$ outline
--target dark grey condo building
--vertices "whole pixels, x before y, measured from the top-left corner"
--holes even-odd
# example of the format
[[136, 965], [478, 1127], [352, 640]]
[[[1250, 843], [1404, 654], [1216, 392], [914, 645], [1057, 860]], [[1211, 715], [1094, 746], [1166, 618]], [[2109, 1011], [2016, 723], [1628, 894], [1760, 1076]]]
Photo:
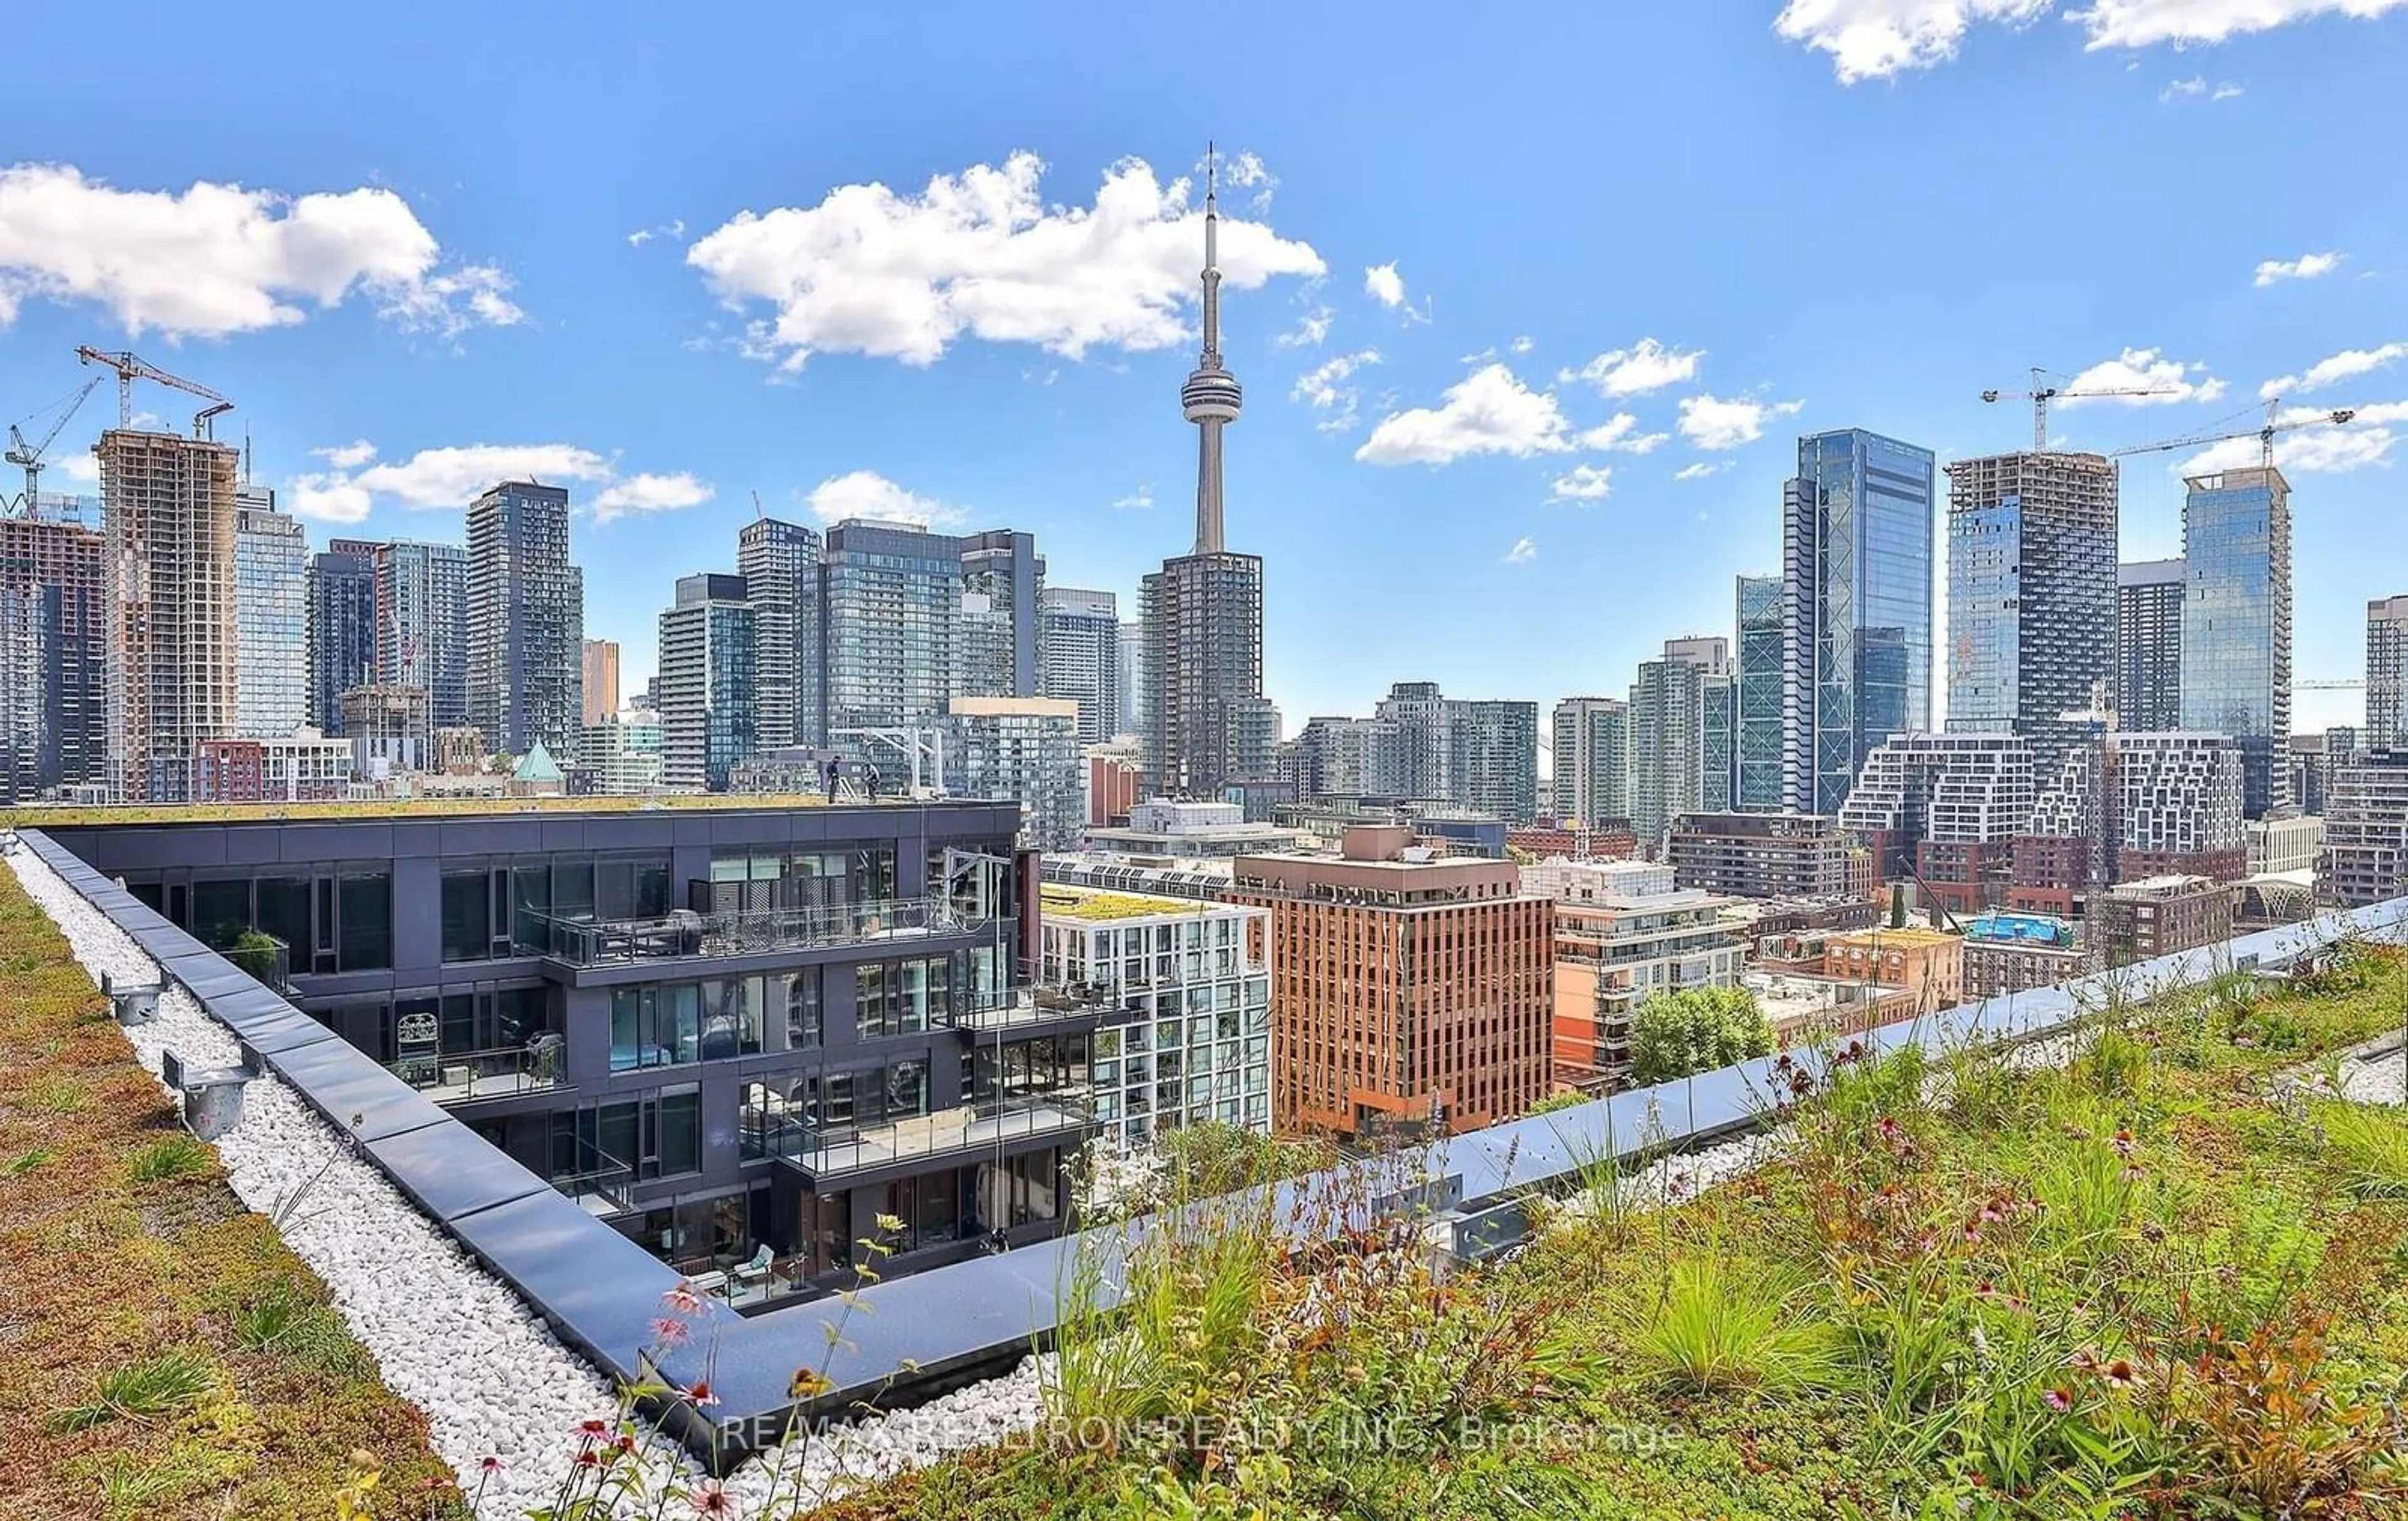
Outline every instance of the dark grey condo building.
[[51, 837], [180, 926], [218, 947], [254, 928], [282, 942], [280, 954], [247, 956], [247, 968], [501, 1149], [681, 1271], [709, 1272], [749, 1263], [778, 1297], [838, 1284], [882, 1213], [905, 1222], [891, 1270], [906, 1271], [1054, 1231], [1066, 1202], [1060, 1161], [1094, 1131], [1084, 1094], [1096, 1013], [1011, 1001], [1023, 902], [1035, 893], [1034, 858], [1011, 859], [1017, 811], [1006, 804], [941, 803], [790, 808], [730, 807], [52, 826]]

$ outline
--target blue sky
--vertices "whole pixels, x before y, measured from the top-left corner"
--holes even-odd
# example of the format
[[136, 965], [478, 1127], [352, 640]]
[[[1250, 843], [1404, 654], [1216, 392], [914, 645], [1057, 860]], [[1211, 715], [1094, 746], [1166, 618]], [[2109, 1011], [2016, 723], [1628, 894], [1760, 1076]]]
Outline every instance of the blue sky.
[[[11, 22], [12, 80], [0, 119], [0, 422], [36, 411], [81, 383], [73, 346], [125, 347], [232, 396], [265, 482], [330, 532], [457, 538], [464, 499], [504, 466], [571, 485], [593, 635], [621, 639], [642, 673], [675, 574], [729, 565], [754, 492], [774, 515], [897, 509], [1036, 531], [1055, 582], [1120, 592], [1190, 539], [1195, 442], [1175, 398], [1194, 357], [1195, 167], [1208, 136], [1242, 158], [1225, 208], [1226, 353], [1249, 399], [1228, 439], [1228, 540], [1268, 561], [1268, 687], [1288, 716], [1364, 710], [1393, 680], [1435, 679], [1465, 697], [1616, 693], [1668, 635], [1729, 630], [1731, 576], [1777, 566], [1779, 490], [1799, 431], [1860, 424], [1956, 455], [2018, 447], [2029, 409], [1976, 399], [2040, 366], [2161, 387], [2169, 395], [2059, 409], [2052, 437], [2088, 449], [2254, 425], [2270, 381], [2293, 408], [2367, 407], [2360, 423], [2285, 437], [2295, 495], [2300, 674], [2358, 676], [2365, 598], [2408, 591], [2408, 518], [2393, 434], [2408, 434], [2408, 212], [2393, 131], [2408, 60], [2408, 0], [1729, 0], [1713, 4], [1536, 7], [948, 6], [724, 8], [701, 21], [657, 7], [227, 7], [162, 24], [149, 7], [39, 7]], [[2126, 556], [2175, 552], [2184, 450], [2126, 462]], [[2356, 719], [2357, 693], [2303, 695], [2299, 726]], [[105, 387], [53, 449], [70, 459], [106, 421]], [[188, 398], [146, 386], [136, 404], [179, 422]]]

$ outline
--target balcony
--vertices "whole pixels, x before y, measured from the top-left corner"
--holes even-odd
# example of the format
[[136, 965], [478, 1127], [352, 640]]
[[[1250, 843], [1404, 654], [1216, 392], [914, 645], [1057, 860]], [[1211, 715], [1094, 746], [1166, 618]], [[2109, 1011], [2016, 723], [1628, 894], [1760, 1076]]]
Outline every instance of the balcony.
[[550, 1182], [562, 1193], [595, 1217], [607, 1219], [633, 1209], [632, 1191], [636, 1171], [630, 1164], [580, 1138], [575, 1141], [575, 1153], [571, 1165], [554, 1169]]
[[768, 1095], [746, 1105], [742, 1112], [742, 1143], [746, 1159], [779, 1158], [796, 1166], [819, 1182], [911, 1161], [970, 1158], [1007, 1143], [1055, 1136], [1077, 1138], [1096, 1126], [1089, 1095], [1081, 1090], [1008, 1097], [871, 1126], [816, 1124], [801, 1109]]
[[292, 995], [290, 945], [281, 939], [260, 930], [248, 928], [227, 944], [213, 947], [229, 962], [269, 990], [288, 997]]
[[1108, 1001], [1102, 990], [1083, 983], [1068, 987], [1038, 986], [983, 997], [957, 997], [944, 1018], [952, 1027], [966, 1034], [978, 1035], [1057, 1028], [1091, 1029], [1120, 1012], [1120, 1005]]
[[551, 1090], [562, 1084], [565, 1055], [559, 1035], [540, 1036], [524, 1045], [473, 1052], [411, 1057], [387, 1064], [388, 1069], [437, 1105], [447, 1107], [481, 1100]]
[[632, 965], [659, 960], [731, 958], [782, 951], [910, 940], [970, 933], [980, 924], [939, 897], [721, 913], [679, 911], [654, 918], [605, 920], [523, 913], [517, 937], [519, 952], [582, 968]]

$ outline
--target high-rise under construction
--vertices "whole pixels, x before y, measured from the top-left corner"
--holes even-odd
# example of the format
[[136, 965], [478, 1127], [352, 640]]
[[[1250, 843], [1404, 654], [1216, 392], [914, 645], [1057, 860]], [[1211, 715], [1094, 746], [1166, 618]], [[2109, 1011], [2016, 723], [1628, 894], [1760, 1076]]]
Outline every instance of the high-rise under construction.
[[176, 802], [190, 796], [192, 763], [198, 741], [235, 734], [237, 715], [236, 538], [239, 454], [231, 444], [118, 427], [105, 432], [95, 450], [100, 465], [107, 565], [107, 696], [108, 777], [119, 796], [125, 802]]

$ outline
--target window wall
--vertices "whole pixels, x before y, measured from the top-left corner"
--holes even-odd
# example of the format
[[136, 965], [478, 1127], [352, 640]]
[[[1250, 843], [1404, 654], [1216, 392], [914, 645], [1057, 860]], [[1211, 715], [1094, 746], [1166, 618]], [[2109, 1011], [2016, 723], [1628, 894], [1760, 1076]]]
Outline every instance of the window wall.
[[820, 1040], [822, 968], [812, 967], [787, 971], [612, 989], [610, 1002], [610, 1068], [616, 1071], [810, 1048]]
[[193, 882], [188, 890], [169, 890], [160, 896], [171, 920], [181, 907], [180, 926], [212, 946], [228, 947], [245, 929], [257, 928], [287, 942], [292, 970], [305, 974], [389, 969], [393, 966], [391, 881], [389, 871], [338, 869], [309, 877], [225, 878]]

